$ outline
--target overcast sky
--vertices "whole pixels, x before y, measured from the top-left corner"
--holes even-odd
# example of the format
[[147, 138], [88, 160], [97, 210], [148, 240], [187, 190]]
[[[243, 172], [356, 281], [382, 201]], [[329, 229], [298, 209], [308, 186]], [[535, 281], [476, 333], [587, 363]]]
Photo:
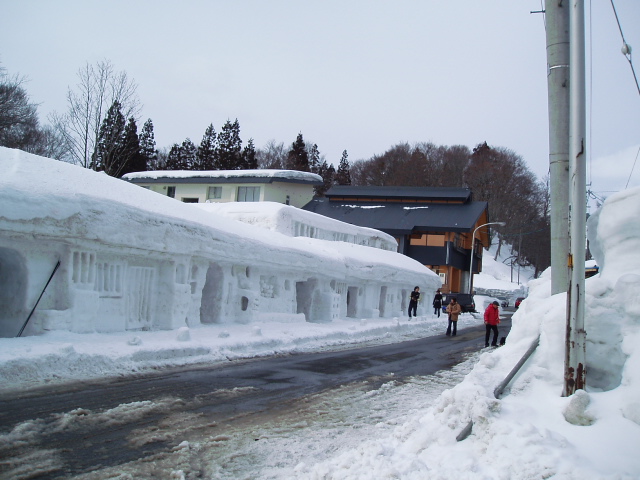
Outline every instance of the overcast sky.
[[[289, 146], [301, 131], [306, 141], [316, 143], [328, 162], [337, 166], [343, 150], [347, 150], [350, 162], [380, 154], [396, 143], [430, 141], [440, 145], [462, 144], [471, 148], [482, 142], [509, 148], [521, 155], [533, 172], [541, 178], [548, 172], [548, 117], [544, 15], [529, 13], [541, 9], [541, 0], [412, 0], [309, 0], [165, 1], [149, 0], [71, 1], [0, 0], [0, 61], [10, 74], [18, 73], [30, 78], [26, 87], [33, 101], [41, 104], [39, 111], [43, 120], [50, 111], [65, 112], [67, 88], [76, 84], [79, 67], [106, 59], [135, 80], [143, 107], [139, 125], [152, 118], [158, 147], [168, 147], [189, 137], [197, 145], [209, 123], [219, 131], [226, 120], [238, 118], [244, 143], [251, 137], [259, 149], [272, 139]], [[593, 189], [601, 194], [626, 187], [640, 144], [640, 99], [629, 64], [620, 51], [622, 42], [610, 0], [587, 0], [587, 10], [592, 9], [592, 84], [588, 115]], [[614, 0], [627, 42], [640, 53], [640, 0]], [[640, 160], [628, 185], [640, 185]]]

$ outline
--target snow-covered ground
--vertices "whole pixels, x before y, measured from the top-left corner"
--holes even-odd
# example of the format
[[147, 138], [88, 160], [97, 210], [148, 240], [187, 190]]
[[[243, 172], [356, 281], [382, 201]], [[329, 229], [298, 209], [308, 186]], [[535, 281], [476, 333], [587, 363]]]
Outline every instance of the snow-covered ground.
[[[408, 404], [406, 412], [395, 410], [386, 417], [384, 407], [416, 393], [416, 385], [388, 385], [368, 395], [377, 399], [370, 404], [375, 428], [362, 428], [362, 438], [357, 435], [359, 418], [350, 429], [348, 414], [344, 421], [349, 437], [315, 436], [316, 431], [304, 422], [282, 432], [274, 445], [290, 449], [290, 458], [303, 458], [303, 448], [332, 444], [322, 456], [308, 456], [304, 462], [272, 464], [261, 478], [345, 479], [398, 478], [403, 479], [640, 479], [640, 457], [635, 453], [640, 442], [640, 243], [640, 188], [613, 194], [589, 222], [590, 246], [601, 272], [586, 281], [587, 390], [568, 398], [561, 397], [564, 367], [565, 295], [551, 295], [549, 273], [528, 283], [529, 295], [513, 318], [513, 326], [505, 347], [476, 355], [464, 379], [455, 378], [430, 402]], [[124, 375], [150, 368], [273, 354], [277, 352], [315, 350], [365, 342], [387, 342], [441, 333], [446, 320], [431, 317], [429, 303], [418, 306], [421, 319], [409, 323], [406, 318], [339, 320], [327, 324], [255, 323], [244, 325], [203, 325], [166, 331], [77, 334], [58, 331], [24, 338], [0, 339], [0, 388], [5, 390], [107, 375]], [[540, 345], [500, 398], [494, 398], [494, 390], [539, 335]], [[506, 280], [489, 275], [496, 268], [488, 253], [484, 258], [484, 273], [475, 279], [476, 287], [496, 289]], [[166, 474], [175, 478], [190, 478], [189, 462]], [[458, 443], [455, 438], [470, 421], [474, 421], [471, 435]], [[482, 323], [480, 316], [463, 315], [461, 325]], [[476, 297], [480, 312], [490, 297]], [[507, 283], [515, 291], [520, 285]]]

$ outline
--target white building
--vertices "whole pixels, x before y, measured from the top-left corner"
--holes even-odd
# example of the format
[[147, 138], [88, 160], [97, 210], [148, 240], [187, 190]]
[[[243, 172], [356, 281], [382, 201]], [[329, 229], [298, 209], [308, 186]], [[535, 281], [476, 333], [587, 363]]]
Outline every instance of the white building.
[[314, 187], [323, 184], [322, 177], [312, 173], [290, 170], [257, 169], [253, 170], [191, 171], [151, 171], [130, 173], [121, 177], [125, 180], [153, 191], [179, 200], [186, 203], [262, 202], [267, 201], [280, 203], [300, 208], [313, 199]]
[[[19, 151], [0, 147], [0, 239], [0, 337], [14, 337], [30, 317], [24, 335], [59, 329], [80, 332], [101, 332], [148, 329], [169, 329], [215, 323], [246, 323], [259, 321], [328, 322], [336, 318], [397, 317], [406, 309], [409, 292], [418, 284], [428, 297], [441, 285], [438, 277], [419, 263], [390, 249], [394, 246], [383, 233], [336, 222], [315, 224], [308, 211], [301, 217], [291, 216], [287, 227], [263, 228], [268, 224], [276, 225], [278, 215], [262, 215], [261, 226], [248, 224], [174, 200], [101, 173]], [[281, 232], [295, 227], [297, 221], [298, 233], [311, 232], [301, 225], [314, 225], [319, 235], [295, 236]], [[42, 292], [58, 260], [60, 265], [47, 288]], [[323, 239], [327, 231], [340, 235], [335, 238]]]

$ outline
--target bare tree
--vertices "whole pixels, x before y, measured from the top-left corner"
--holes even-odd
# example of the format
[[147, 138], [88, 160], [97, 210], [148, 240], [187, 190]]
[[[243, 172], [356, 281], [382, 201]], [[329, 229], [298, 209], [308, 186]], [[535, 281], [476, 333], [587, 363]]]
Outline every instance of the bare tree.
[[49, 119], [53, 126], [65, 140], [70, 162], [89, 168], [95, 164], [94, 160], [101, 126], [109, 107], [116, 101], [121, 105], [122, 113], [125, 118], [137, 118], [141, 110], [141, 106], [137, 94], [137, 84], [124, 72], [115, 72], [114, 68], [110, 61], [104, 60], [93, 65], [87, 64], [78, 70], [78, 82], [74, 88], [69, 88], [67, 95], [67, 112], [63, 114], [53, 113]]
[[47, 125], [37, 130], [30, 144], [22, 148], [24, 150], [30, 153], [49, 158], [64, 161], [67, 157], [66, 142], [51, 126]]
[[287, 152], [283, 143], [276, 143], [276, 141], [272, 139], [261, 149], [257, 150], [256, 155], [258, 163], [258, 167], [264, 169], [280, 169], [285, 168], [287, 157]]
[[16, 75], [10, 77], [4, 68], [0, 67], [0, 145], [12, 148], [23, 148], [32, 142], [32, 137], [38, 133], [38, 126], [37, 105], [31, 102], [28, 94], [23, 86], [26, 78]]

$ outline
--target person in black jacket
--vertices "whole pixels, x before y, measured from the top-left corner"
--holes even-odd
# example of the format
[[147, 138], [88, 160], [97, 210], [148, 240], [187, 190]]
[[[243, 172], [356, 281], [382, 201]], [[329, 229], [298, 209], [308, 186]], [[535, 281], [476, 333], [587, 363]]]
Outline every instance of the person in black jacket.
[[411, 320], [412, 315], [412, 311], [414, 317], [417, 317], [417, 305], [418, 301], [420, 298], [420, 290], [418, 286], [416, 286], [410, 295], [410, 299], [409, 306], [408, 310], [409, 320]]
[[441, 310], [443, 297], [440, 291], [440, 289], [438, 289], [434, 297], [433, 303], [434, 311], [434, 315], [438, 314], [437, 315], [438, 319], [440, 316]]

